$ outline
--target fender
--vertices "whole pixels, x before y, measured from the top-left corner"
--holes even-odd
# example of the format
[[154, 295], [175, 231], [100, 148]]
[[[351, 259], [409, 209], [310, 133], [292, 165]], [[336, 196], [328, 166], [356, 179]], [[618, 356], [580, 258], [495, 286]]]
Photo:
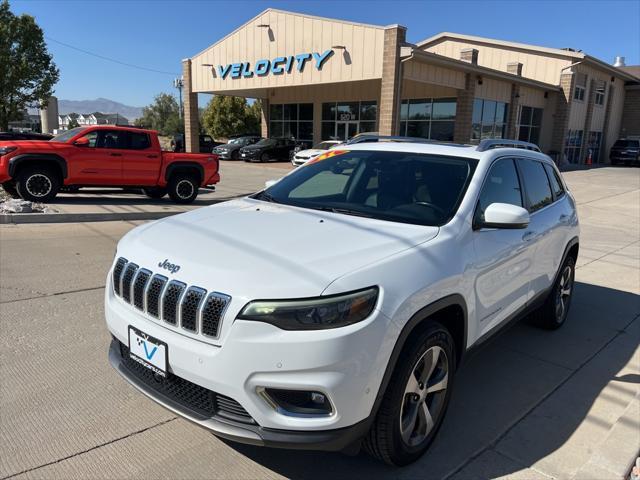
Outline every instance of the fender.
[[38, 161], [53, 162], [57, 164], [61, 170], [63, 179], [66, 179], [68, 175], [67, 164], [65, 159], [56, 154], [34, 153], [33, 154], [25, 153], [26, 154], [21, 154], [9, 159], [8, 172], [11, 177], [14, 177], [19, 165], [27, 161]]
[[380, 386], [369, 418], [373, 418], [376, 415], [400, 355], [411, 334], [420, 323], [445, 308], [452, 306], [458, 306], [462, 308], [464, 320], [463, 345], [460, 354], [461, 359], [466, 351], [468, 324], [468, 317], [466, 303], [463, 296], [459, 294], [452, 294], [434, 302], [424, 307], [413, 315], [403, 328], [396, 342], [389, 360]]
[[168, 181], [172, 174], [176, 169], [180, 169], [184, 167], [188, 167], [189, 168], [198, 170], [200, 177], [200, 182], [205, 180], [204, 170], [203, 166], [197, 163], [188, 161], [177, 161], [169, 164], [166, 169], [165, 174], [165, 181]]

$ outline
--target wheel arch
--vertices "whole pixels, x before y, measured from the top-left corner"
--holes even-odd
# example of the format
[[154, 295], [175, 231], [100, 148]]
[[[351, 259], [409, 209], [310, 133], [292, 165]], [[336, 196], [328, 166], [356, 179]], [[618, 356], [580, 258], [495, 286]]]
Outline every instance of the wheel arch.
[[8, 172], [11, 177], [15, 178], [19, 170], [28, 165], [41, 164], [54, 165], [56, 169], [59, 173], [62, 180], [66, 179], [68, 175], [67, 163], [66, 163], [65, 159], [56, 154], [22, 154], [14, 157], [9, 160]]
[[197, 163], [186, 161], [179, 161], [173, 162], [167, 166], [165, 173], [165, 181], [168, 182], [173, 175], [179, 173], [193, 173], [197, 175], [199, 180], [200, 185], [204, 180], [204, 170], [203, 166]]
[[397, 340], [389, 360], [371, 412], [372, 417], [376, 414], [381, 403], [400, 356], [406, 345], [433, 321], [440, 323], [450, 331], [456, 345], [456, 364], [460, 364], [466, 350], [468, 325], [468, 318], [466, 302], [463, 296], [459, 294], [452, 294], [434, 302], [418, 310], [403, 327]]

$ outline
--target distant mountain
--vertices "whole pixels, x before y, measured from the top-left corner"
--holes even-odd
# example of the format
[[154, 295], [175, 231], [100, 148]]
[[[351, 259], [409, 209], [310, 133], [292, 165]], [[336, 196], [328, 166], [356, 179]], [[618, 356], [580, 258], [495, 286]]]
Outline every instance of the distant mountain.
[[118, 102], [103, 98], [98, 98], [94, 100], [59, 100], [58, 103], [59, 114], [76, 113], [91, 113], [95, 112], [108, 113], [117, 113], [122, 115], [131, 121], [142, 116], [142, 107], [135, 107], [122, 104]]

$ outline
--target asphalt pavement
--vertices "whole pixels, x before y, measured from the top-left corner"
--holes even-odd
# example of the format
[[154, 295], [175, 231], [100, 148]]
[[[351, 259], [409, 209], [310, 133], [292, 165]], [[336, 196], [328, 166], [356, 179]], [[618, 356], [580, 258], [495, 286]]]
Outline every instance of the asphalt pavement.
[[[431, 450], [419, 462], [401, 469], [388, 467], [362, 454], [352, 457], [340, 454], [266, 449], [229, 443], [161, 408], [134, 390], [111, 369], [107, 360], [109, 337], [103, 318], [104, 281], [118, 239], [139, 222], [114, 222], [0, 226], [0, 479], [139, 478], [209, 478], [232, 479], [292, 478], [486, 479], [491, 478], [535, 479], [623, 479], [640, 447], [640, 169], [606, 168], [564, 173], [577, 199], [582, 229], [575, 293], [568, 322], [559, 332], [541, 331], [523, 321], [480, 351], [459, 371], [449, 413]], [[239, 186], [255, 191], [272, 169]]]

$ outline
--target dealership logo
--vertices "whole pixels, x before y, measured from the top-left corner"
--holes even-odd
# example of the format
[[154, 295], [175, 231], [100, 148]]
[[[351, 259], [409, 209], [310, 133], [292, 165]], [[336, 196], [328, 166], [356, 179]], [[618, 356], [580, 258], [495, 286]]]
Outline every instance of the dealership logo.
[[155, 346], [151, 350], [150, 352], [148, 349], [147, 342], [144, 340], [138, 337], [139, 338], [136, 338], [138, 345], [139, 346], [143, 346], [147, 360], [151, 360], [156, 352], [158, 348], [159, 347]]
[[217, 73], [220, 78], [224, 79], [228, 76], [233, 79], [240, 78], [250, 78], [255, 75], [261, 77], [271, 74], [278, 75], [291, 72], [295, 65], [297, 72], [302, 72], [306, 64], [311, 63], [319, 72], [325, 63], [334, 53], [332, 49], [322, 52], [304, 53], [283, 57], [277, 57], [273, 60], [263, 59], [257, 61], [253, 67], [250, 62], [243, 62], [217, 66]]
[[170, 263], [167, 258], [164, 261], [159, 263], [158, 266], [159, 267], [169, 271], [173, 274], [177, 273], [180, 269], [181, 268], [179, 265]]

